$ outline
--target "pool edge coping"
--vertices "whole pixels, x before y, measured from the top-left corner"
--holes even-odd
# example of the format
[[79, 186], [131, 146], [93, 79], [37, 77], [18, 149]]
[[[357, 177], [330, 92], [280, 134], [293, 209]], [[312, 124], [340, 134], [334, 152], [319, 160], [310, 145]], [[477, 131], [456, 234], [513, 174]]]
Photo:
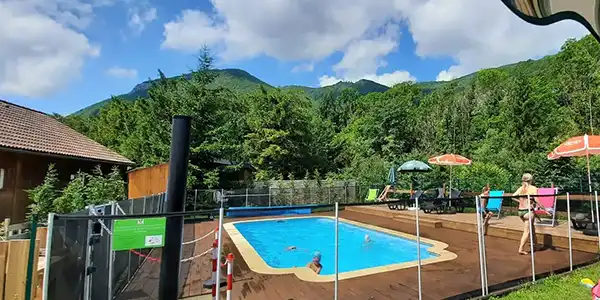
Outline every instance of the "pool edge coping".
[[[274, 275], [295, 274], [299, 279], [310, 282], [331, 282], [335, 280], [335, 274], [327, 275], [319, 275], [315, 273], [307, 267], [283, 268], [274, 268], [268, 265], [253, 247], [237, 229], [234, 224], [242, 223], [288, 219], [317, 218], [324, 218], [335, 219], [331, 216], [303, 216], [299, 217], [270, 218], [238, 221], [225, 223], [223, 226], [226, 231], [248, 266], [253, 272], [261, 274]], [[411, 261], [402, 263], [392, 264], [353, 271], [342, 272], [338, 274], [338, 279], [342, 280], [409, 268], [417, 266], [417, 261]], [[420, 242], [431, 245], [426, 251], [436, 254], [438, 256], [421, 260], [421, 265], [425, 265], [435, 263], [452, 260], [457, 258], [456, 254], [447, 250], [448, 244], [438, 241], [426, 238], [420, 237]], [[416, 241], [416, 236], [402, 232], [381, 227], [342, 218], [339, 218], [340, 221], [353, 225], [388, 234], [413, 241]]]

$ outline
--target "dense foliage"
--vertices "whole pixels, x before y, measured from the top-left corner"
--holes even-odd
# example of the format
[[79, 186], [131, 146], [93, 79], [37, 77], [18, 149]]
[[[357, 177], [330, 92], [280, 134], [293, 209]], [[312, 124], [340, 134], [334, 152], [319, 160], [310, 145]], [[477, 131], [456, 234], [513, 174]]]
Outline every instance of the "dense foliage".
[[[598, 97], [600, 90], [600, 46], [589, 36], [579, 40], [568, 40], [557, 55], [494, 69], [485, 70], [447, 83], [427, 84], [403, 83], [383, 92], [374, 92], [363, 95], [355, 89], [325, 92], [314, 99], [305, 92], [294, 89], [263, 88], [255, 92], [237, 92], [234, 88], [215, 84], [216, 76], [211, 70], [211, 60], [208, 51], [202, 54], [197, 71], [187, 78], [166, 79], [160, 72], [161, 78], [150, 85], [148, 96], [132, 103], [116, 97], [95, 116], [73, 115], [62, 119], [70, 126], [144, 166], [167, 161], [169, 153], [170, 121], [174, 114], [184, 114], [193, 116], [190, 187], [216, 186], [218, 174], [208, 164], [215, 159], [227, 159], [240, 162], [249, 162], [258, 169], [254, 179], [310, 178], [317, 174], [326, 174], [330, 178], [353, 178], [364, 184], [385, 184], [388, 168], [409, 159], [425, 160], [431, 156], [446, 153], [458, 153], [473, 159], [473, 167], [454, 167], [454, 174], [460, 188], [478, 190], [486, 183], [498, 188], [513, 189], [523, 172], [532, 172], [538, 186], [553, 184], [577, 189], [585, 171], [585, 161], [576, 159], [546, 160], [546, 154], [561, 142], [571, 136], [598, 131], [592, 119], [600, 112]], [[435, 167], [436, 171], [426, 176], [425, 185], [434, 186], [448, 180], [449, 168]], [[600, 162], [592, 158], [592, 170], [600, 170]], [[399, 176], [400, 185], [408, 186], [407, 176]]]
[[118, 201], [126, 199], [125, 183], [122, 179], [119, 169], [115, 168], [108, 174], [104, 174], [99, 166], [94, 169], [91, 174], [79, 171], [63, 190], [59, 188], [58, 172], [53, 164], [50, 164], [44, 180], [42, 184], [32, 189], [27, 191], [32, 202], [28, 218], [34, 215], [38, 215], [38, 220], [45, 221], [49, 212], [60, 213], [68, 213], [84, 209], [87, 205], [94, 205], [103, 204], [113, 201]]

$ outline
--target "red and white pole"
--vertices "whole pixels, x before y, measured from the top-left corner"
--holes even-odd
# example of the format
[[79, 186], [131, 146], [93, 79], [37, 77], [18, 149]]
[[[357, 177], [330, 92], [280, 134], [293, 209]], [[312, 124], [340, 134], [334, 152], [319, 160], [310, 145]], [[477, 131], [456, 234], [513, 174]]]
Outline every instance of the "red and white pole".
[[228, 300], [232, 300], [232, 294], [233, 274], [233, 265], [234, 255], [230, 252], [227, 256], [227, 284], [226, 299]]
[[212, 298], [213, 300], [217, 298], [217, 284], [219, 284], [216, 277], [216, 273], [218, 264], [217, 259], [218, 255], [217, 251], [218, 243], [216, 239], [213, 243], [212, 256]]

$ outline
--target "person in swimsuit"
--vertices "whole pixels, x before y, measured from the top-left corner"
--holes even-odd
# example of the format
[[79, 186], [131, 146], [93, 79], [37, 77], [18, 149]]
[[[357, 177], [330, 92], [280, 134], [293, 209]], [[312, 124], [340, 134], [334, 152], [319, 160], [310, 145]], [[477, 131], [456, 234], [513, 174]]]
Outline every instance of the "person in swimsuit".
[[321, 253], [318, 251], [316, 251], [313, 256], [313, 258], [311, 262], [307, 264], [307, 267], [314, 271], [316, 274], [320, 274], [320, 273], [322, 269], [322, 265], [320, 264], [321, 258]]
[[489, 184], [484, 187], [480, 196], [481, 198], [481, 203], [480, 212], [483, 219], [483, 223], [484, 235], [487, 235], [487, 231], [489, 226], [489, 221], [493, 215], [493, 212], [490, 211], [486, 209], [487, 204], [490, 190], [489, 185]]
[[[523, 232], [520, 242], [518, 252], [523, 255], [527, 255], [529, 253], [523, 250], [527, 241], [529, 240], [530, 228], [532, 229], [533, 244], [534, 248], [537, 242], [535, 231], [535, 227], [533, 223], [535, 219], [535, 215], [530, 215], [530, 209], [532, 214], [534, 213], [534, 205], [536, 202], [535, 196], [528, 199], [527, 195], [537, 195], [537, 188], [532, 183], [532, 175], [526, 172], [522, 177], [522, 185], [513, 194], [513, 196], [521, 196], [512, 199], [518, 202], [518, 214], [524, 225]], [[538, 205], [543, 208], [539, 203]]]

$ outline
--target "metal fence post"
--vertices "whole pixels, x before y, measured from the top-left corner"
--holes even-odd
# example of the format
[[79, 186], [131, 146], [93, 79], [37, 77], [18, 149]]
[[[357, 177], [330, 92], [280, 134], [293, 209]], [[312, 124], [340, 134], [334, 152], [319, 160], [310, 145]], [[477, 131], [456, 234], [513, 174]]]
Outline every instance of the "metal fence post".
[[417, 249], [417, 253], [418, 275], [418, 300], [422, 300], [422, 296], [421, 263], [420, 241], [420, 240], [419, 207], [419, 202], [418, 197], [415, 197], [415, 203], [416, 229]]
[[[38, 256], [38, 253], [35, 253], [36, 236], [37, 228], [37, 221], [38, 219], [36, 214], [33, 214], [30, 227], [30, 239], [28, 258], [27, 271], [26, 275], [25, 292], [25, 300], [31, 300], [31, 295], [33, 272], [33, 267], [34, 255]], [[37, 266], [35, 266], [35, 267], [37, 271]]]
[[338, 300], [338, 288], [339, 260], [339, 206], [338, 202], [335, 202], [335, 246], [334, 261], [335, 265], [334, 266], [335, 272], [334, 293], [334, 300]]
[[[569, 223], [567, 223], [569, 248], [569, 255], [570, 271], [573, 271], [573, 267], [572, 248], [572, 240], [571, 227]], [[571, 218], [570, 207], [570, 194], [568, 193], [566, 193], [567, 203], [567, 210], [568, 218]]]
[[480, 208], [480, 199], [481, 199], [478, 195], [475, 199], [476, 207], [476, 213], [475, 213], [477, 229], [478, 245], [480, 265], [480, 276], [481, 282], [482, 296], [485, 296], [486, 293], [485, 284], [484, 264], [482, 244], [482, 225], [481, 221], [480, 212], [483, 208]]
[[248, 188], [246, 188], [245, 202], [245, 206], [248, 207]]
[[[84, 281], [84, 289], [83, 300], [87, 300], [90, 299], [91, 287], [91, 274], [88, 274], [88, 271], [91, 264], [91, 258], [92, 246], [90, 242], [92, 233], [93, 223], [90, 219], [86, 222], [88, 223], [86, 237], [86, 247], [87, 251], [85, 253]], [[93, 204], [87, 207], [88, 211], [88, 215], [92, 215], [92, 211], [94, 208]]]
[[331, 186], [329, 186], [328, 189], [328, 204], [331, 204]]
[[[128, 251], [128, 262], [127, 271], [128, 277], [127, 276], [128, 281], [130, 279], [132, 274], [131, 269], [131, 251]], [[129, 213], [130, 215], [133, 214], [133, 200], [128, 201], [130, 202], [129, 209]]]
[[[106, 300], [112, 300], [113, 296], [113, 277], [114, 257], [114, 252], [112, 249], [112, 242], [113, 244], [112, 234], [109, 234], [109, 250], [108, 281], [108, 299]], [[111, 214], [113, 215], [117, 214], [116, 211], [116, 202], [113, 201], [111, 204]], [[111, 220], [111, 230], [115, 229], [114, 228], [114, 220]]]
[[42, 291], [42, 300], [49, 300], [48, 293], [48, 289], [51, 264], [52, 252], [51, 254], [53, 236], [54, 224], [54, 213], [48, 213], [48, 223], [46, 241], [45, 265], [43, 278]]
[[599, 252], [600, 250], [600, 219], [598, 197], [598, 193], [596, 190], [594, 193], [595, 198], [596, 210], [596, 217], [597, 215], [596, 221], [596, 225], [598, 236], [598, 240]]
[[194, 203], [193, 210], [196, 211], [197, 209], [197, 199], [198, 191], [197, 189], [193, 190], [195, 191], [194, 194]]
[[143, 203], [142, 214], [145, 214], [146, 212], [146, 201], [147, 199], [146, 198], [148, 197], [144, 196], [143, 199]]
[[268, 205], [270, 208], [271, 204], [271, 188], [269, 185], [269, 191], [268, 198], [269, 202]]

